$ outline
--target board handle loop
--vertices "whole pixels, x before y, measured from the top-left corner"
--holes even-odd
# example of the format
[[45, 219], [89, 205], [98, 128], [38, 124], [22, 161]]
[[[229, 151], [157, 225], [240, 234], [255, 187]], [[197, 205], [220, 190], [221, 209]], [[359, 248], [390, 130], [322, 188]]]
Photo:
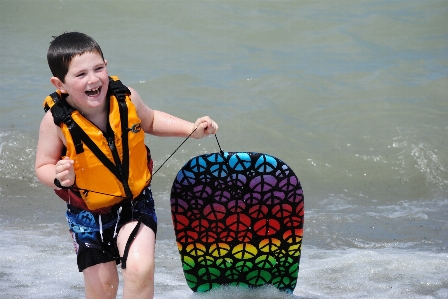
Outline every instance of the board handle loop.
[[224, 156], [224, 153], [221, 147], [217, 137], [217, 134], [213, 134], [215, 135], [215, 138], [217, 142], [220, 152], [221, 156], [225, 157]]

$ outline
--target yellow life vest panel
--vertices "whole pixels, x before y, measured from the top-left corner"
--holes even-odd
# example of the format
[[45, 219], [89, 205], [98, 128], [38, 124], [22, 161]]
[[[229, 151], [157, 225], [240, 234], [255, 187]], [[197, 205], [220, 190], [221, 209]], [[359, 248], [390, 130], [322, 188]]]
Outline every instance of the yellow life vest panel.
[[56, 125], [60, 127], [66, 139], [66, 156], [74, 161], [74, 169], [76, 177], [76, 185], [73, 189], [78, 190], [88, 209], [92, 211], [104, 209], [120, 202], [125, 199], [133, 199], [139, 195], [145, 187], [149, 185], [151, 180], [152, 163], [149, 150], [144, 143], [145, 134], [141, 127], [141, 121], [137, 115], [136, 109], [131, 101], [129, 89], [122, 84], [118, 77], [111, 76], [109, 82], [109, 119], [106, 132], [102, 131], [83, 116], [80, 112], [69, 105], [65, 100], [66, 94], [61, 94], [59, 90], [45, 98], [44, 107], [46, 111], [50, 109]]

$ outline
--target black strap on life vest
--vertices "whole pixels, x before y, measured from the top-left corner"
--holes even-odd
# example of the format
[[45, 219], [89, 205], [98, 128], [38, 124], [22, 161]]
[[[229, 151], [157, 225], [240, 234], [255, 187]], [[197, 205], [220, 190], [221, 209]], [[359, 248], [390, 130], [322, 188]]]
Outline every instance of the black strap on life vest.
[[80, 131], [83, 131], [79, 127], [74, 121], [71, 116], [71, 114], [75, 109], [68, 104], [65, 100], [68, 94], [64, 94], [62, 98], [56, 91], [50, 95], [55, 103], [51, 109], [51, 112], [54, 118], [54, 122], [58, 127], [63, 122], [66, 124], [71, 134], [77, 155], [84, 151], [81, 140], [80, 135]]
[[110, 127], [110, 123], [108, 121], [108, 128], [107, 126], [108, 136], [108, 142], [113, 154], [114, 160], [116, 164], [119, 174], [121, 178], [120, 180], [123, 184], [124, 189], [126, 193], [126, 198], [132, 199], [133, 196], [128, 183], [129, 175], [129, 150], [128, 135], [129, 131], [128, 127], [128, 108], [125, 100], [127, 95], [131, 94], [130, 90], [122, 84], [120, 80], [115, 81], [111, 78], [109, 78], [109, 86], [108, 95], [114, 95], [117, 99], [119, 108], [121, 127], [122, 134], [121, 138], [122, 146], [122, 160], [121, 162], [119, 156], [114, 144], [111, 143], [114, 141], [114, 137], [113, 131]]
[[[50, 109], [54, 119], [54, 123], [59, 127], [62, 122], [67, 125], [75, 146], [76, 155], [84, 152], [83, 144], [87, 146], [92, 152], [102, 163], [106, 167], [116, 176], [118, 180], [122, 182], [126, 194], [126, 198], [132, 199], [133, 196], [128, 183], [129, 173], [129, 156], [128, 135], [129, 129], [127, 128], [128, 122], [128, 109], [126, 103], [126, 96], [131, 94], [129, 89], [125, 86], [119, 80], [115, 81], [109, 77], [108, 97], [115, 95], [119, 104], [120, 119], [122, 132], [122, 137], [123, 161], [120, 160], [116, 146], [115, 148], [114, 134], [109, 122], [106, 134], [109, 146], [113, 155], [115, 164], [109, 160], [103, 152], [78, 125], [73, 119], [71, 113], [76, 110], [65, 101], [66, 94], [62, 97], [56, 92], [51, 94], [54, 104]], [[49, 107], [46, 103], [44, 110], [48, 111]]]

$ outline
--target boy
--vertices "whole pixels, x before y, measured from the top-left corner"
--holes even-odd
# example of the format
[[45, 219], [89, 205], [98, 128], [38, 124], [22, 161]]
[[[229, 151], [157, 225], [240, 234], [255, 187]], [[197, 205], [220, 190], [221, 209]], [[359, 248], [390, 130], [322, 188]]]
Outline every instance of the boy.
[[84, 277], [86, 298], [116, 298], [119, 279], [116, 265], [121, 262], [124, 283], [123, 298], [152, 298], [154, 293], [154, 254], [157, 223], [150, 186], [152, 165], [149, 151], [144, 144], [144, 133], [160, 136], [171, 136], [200, 138], [217, 132], [219, 126], [207, 116], [197, 119], [194, 124], [162, 112], [150, 109], [134, 89], [125, 87], [116, 77], [108, 77], [107, 63], [99, 46], [90, 36], [75, 31], [56, 36], [50, 44], [47, 57], [52, 76], [50, 81], [58, 91], [46, 98], [44, 105], [48, 111], [41, 122], [36, 157], [35, 169], [38, 179], [44, 184], [54, 189], [57, 194], [67, 202], [67, 220], [74, 240], [78, 267]]

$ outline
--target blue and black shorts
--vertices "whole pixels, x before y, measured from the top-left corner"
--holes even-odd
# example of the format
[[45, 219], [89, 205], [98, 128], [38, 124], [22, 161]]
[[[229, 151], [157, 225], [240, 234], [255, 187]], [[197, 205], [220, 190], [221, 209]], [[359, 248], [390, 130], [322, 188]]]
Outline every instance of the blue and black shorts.
[[152, 229], [156, 235], [157, 231], [157, 221], [151, 189], [148, 186], [141, 194], [132, 201], [126, 200], [112, 207], [109, 213], [103, 214], [99, 214], [80, 209], [68, 204], [68, 208], [66, 216], [73, 239], [77, 258], [78, 269], [81, 272], [88, 267], [107, 262], [114, 261], [118, 264], [122, 261], [118, 251], [116, 236], [123, 225], [132, 221], [138, 221]]

